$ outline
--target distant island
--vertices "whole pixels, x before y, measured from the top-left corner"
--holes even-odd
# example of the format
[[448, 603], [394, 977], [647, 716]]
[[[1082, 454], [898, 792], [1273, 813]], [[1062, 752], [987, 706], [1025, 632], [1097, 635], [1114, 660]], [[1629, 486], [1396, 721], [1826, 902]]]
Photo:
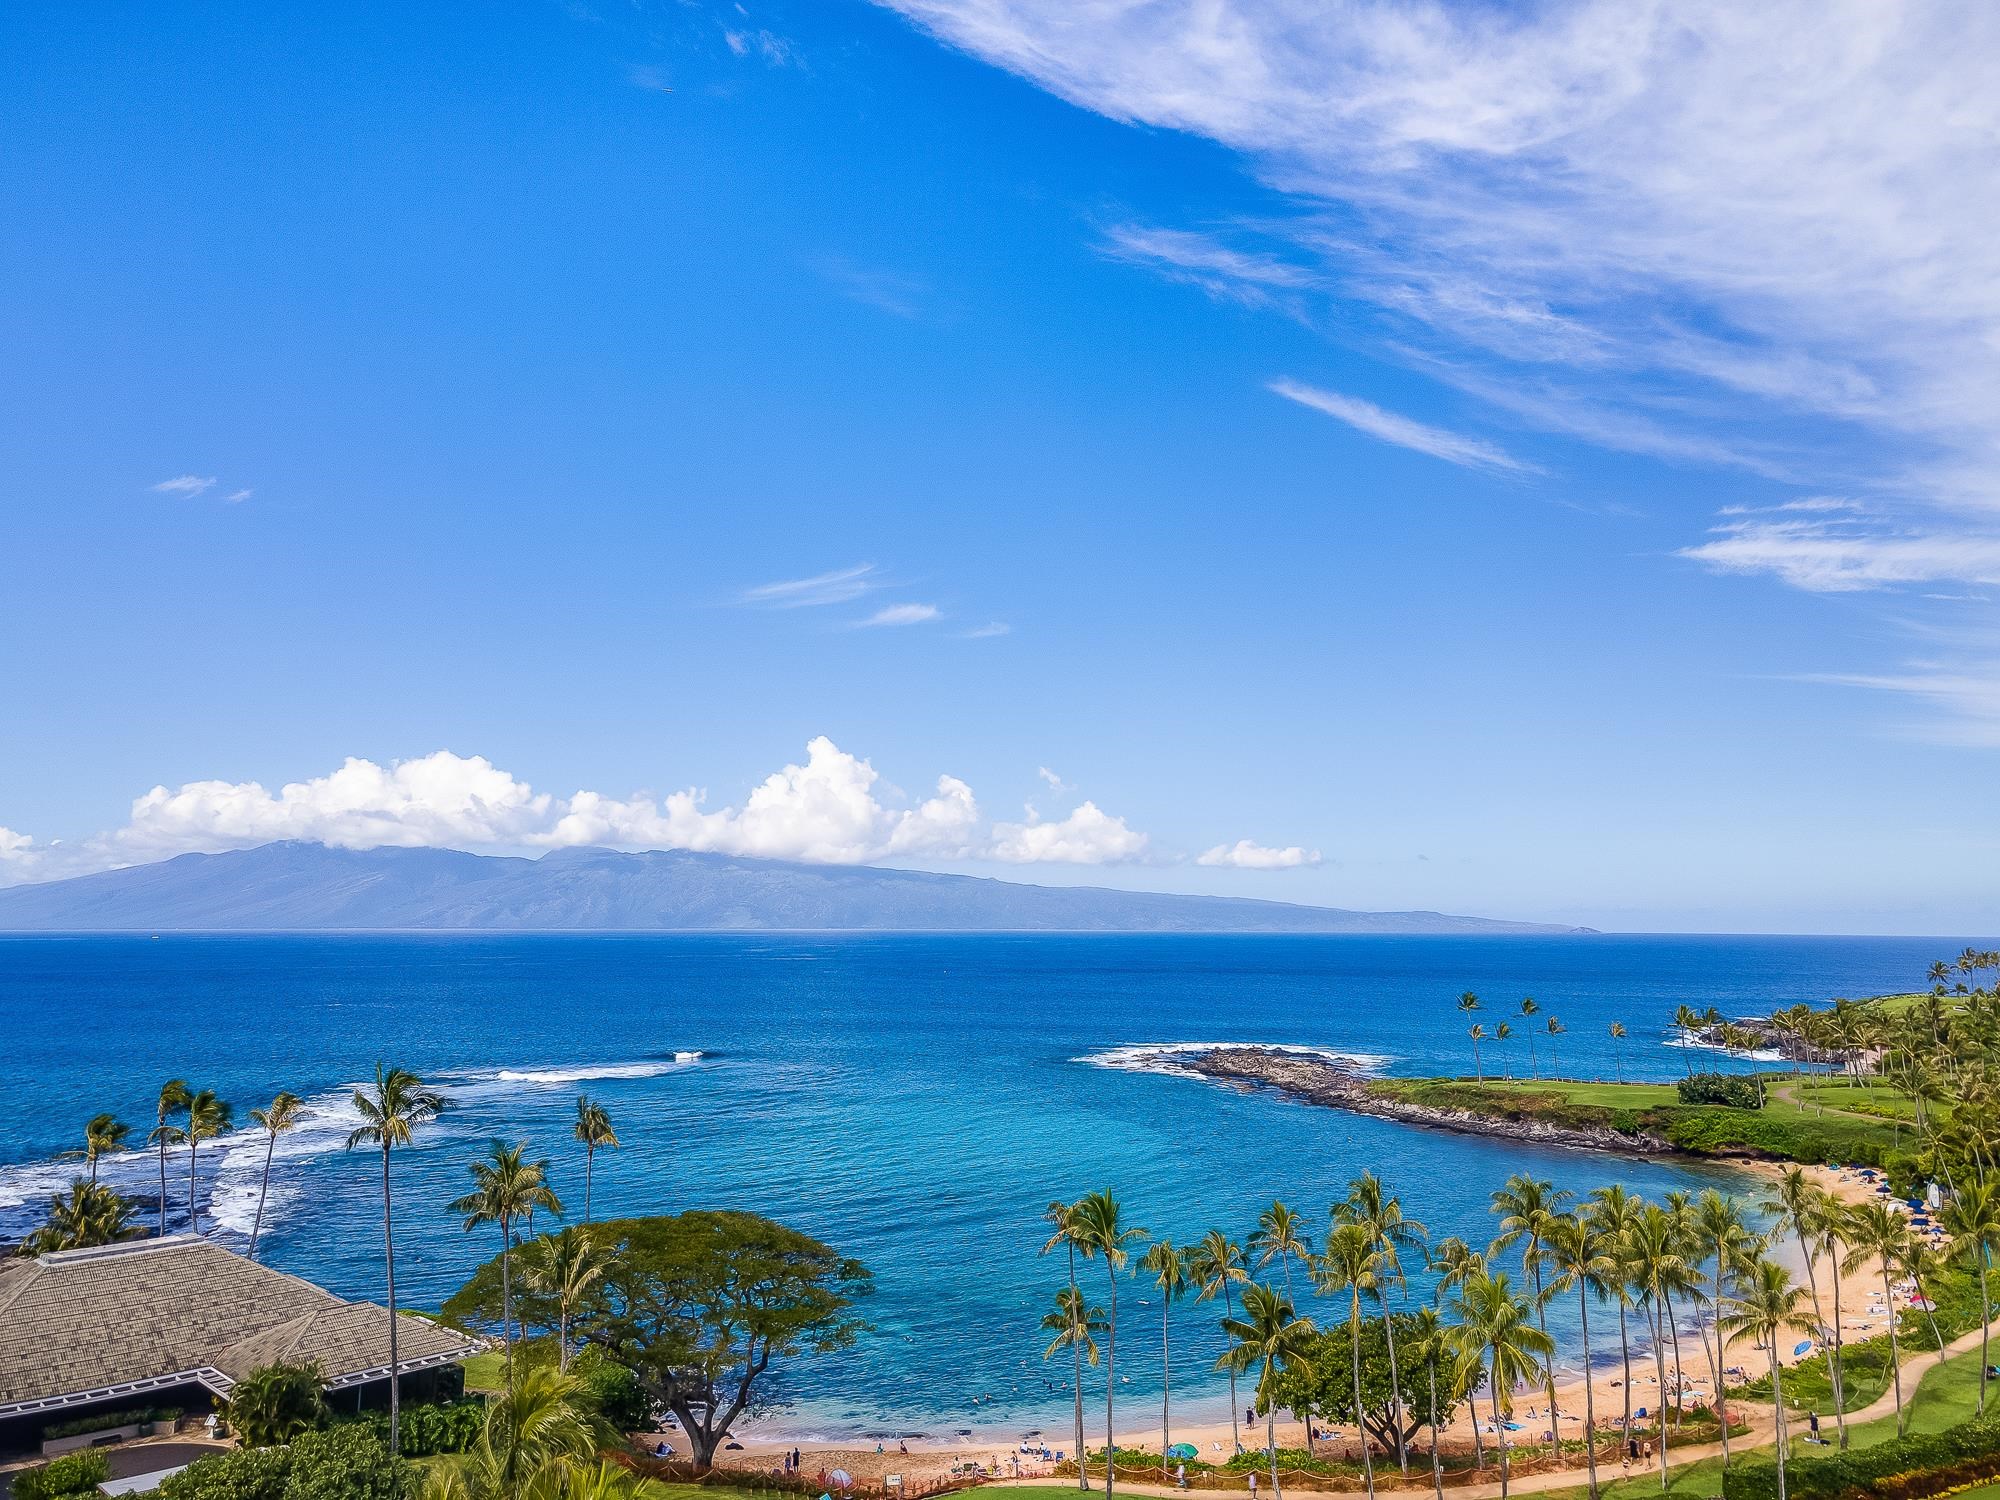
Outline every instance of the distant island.
[[684, 851], [625, 852], [571, 848], [531, 859], [414, 848], [344, 849], [285, 841], [242, 851], [182, 855], [161, 862], [0, 891], [0, 932], [335, 931], [733, 931], [756, 930], [1177, 932], [1405, 934], [1573, 934], [1592, 929], [1413, 911], [1366, 912], [1252, 899], [1033, 885], [972, 877], [869, 867], [819, 865]]

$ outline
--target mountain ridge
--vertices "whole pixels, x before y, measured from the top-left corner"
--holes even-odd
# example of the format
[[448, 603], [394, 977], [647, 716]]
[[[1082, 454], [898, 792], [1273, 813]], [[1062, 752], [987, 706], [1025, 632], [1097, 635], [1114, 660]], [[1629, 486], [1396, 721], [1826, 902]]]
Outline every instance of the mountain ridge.
[[743, 931], [770, 930], [1565, 934], [1593, 929], [1420, 911], [1368, 912], [1249, 898], [1033, 885], [983, 877], [862, 866], [824, 865], [678, 850], [633, 853], [593, 848], [557, 850], [538, 858], [422, 848], [341, 849], [315, 843], [283, 842], [212, 854], [183, 854], [160, 862], [0, 890], [0, 932], [309, 931]]

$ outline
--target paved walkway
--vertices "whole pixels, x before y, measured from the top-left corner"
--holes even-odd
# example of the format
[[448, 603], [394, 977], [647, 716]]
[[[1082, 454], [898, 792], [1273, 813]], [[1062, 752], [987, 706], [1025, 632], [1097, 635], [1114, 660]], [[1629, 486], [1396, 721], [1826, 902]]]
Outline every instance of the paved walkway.
[[[1904, 1401], [1912, 1400], [1921, 1377], [1946, 1358], [1979, 1349], [1982, 1331], [1975, 1329], [1948, 1344], [1943, 1355], [1936, 1350], [1907, 1356], [1902, 1364]], [[1752, 1430], [1730, 1441], [1733, 1458], [1773, 1445], [1775, 1427], [1768, 1405], [1734, 1401]], [[1568, 1467], [1514, 1476], [1509, 1487], [1510, 1495], [1584, 1487], [1588, 1472], [1580, 1462]], [[1376, 1470], [1377, 1491], [1399, 1493], [1432, 1492], [1428, 1467], [1413, 1452], [1411, 1473], [1406, 1481], [1392, 1463]], [[1501, 1495], [1496, 1463], [1489, 1459], [1489, 1470], [1497, 1476], [1488, 1482], [1445, 1486], [1447, 1496], [1459, 1500], [1484, 1500]], [[1673, 1445], [1669, 1429], [1669, 1458], [1672, 1471], [1702, 1459], [1721, 1456], [1720, 1441], [1683, 1447]], [[1893, 1416], [1896, 1409], [1894, 1386], [1868, 1406], [1846, 1414], [1849, 1425]], [[1130, 1482], [1121, 1477], [1116, 1490], [1137, 1495], [1182, 1497], [1184, 1493], [1171, 1486]], [[1598, 1462], [1600, 1484], [1624, 1478], [1622, 1463], [1616, 1457]], [[984, 1488], [1010, 1487], [1016, 1484], [1044, 1486], [1064, 1481], [996, 1481]], [[1227, 1490], [1190, 1490], [1184, 1494], [1195, 1497], [1232, 1494]], [[1822, 1433], [1834, 1440], [1834, 1424], [1822, 1418]], [[1788, 1424], [1795, 1440], [1803, 1427], [1803, 1418]], [[1269, 1491], [1267, 1475], [1260, 1482], [1260, 1495]], [[1657, 1471], [1645, 1469], [1632, 1471], [1635, 1478]], [[1100, 1482], [1093, 1481], [1093, 1494], [1101, 1490]]]

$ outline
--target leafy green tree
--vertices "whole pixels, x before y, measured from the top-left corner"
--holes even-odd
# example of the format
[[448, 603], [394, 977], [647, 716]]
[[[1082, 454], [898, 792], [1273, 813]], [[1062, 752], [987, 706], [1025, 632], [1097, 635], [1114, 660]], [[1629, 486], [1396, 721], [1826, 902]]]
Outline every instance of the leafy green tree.
[[1712, 1262], [1711, 1307], [1717, 1311], [1718, 1325], [1715, 1347], [1711, 1349], [1705, 1332], [1701, 1340], [1709, 1366], [1717, 1413], [1720, 1422], [1723, 1466], [1726, 1471], [1731, 1460], [1725, 1382], [1727, 1361], [1725, 1343], [1720, 1333], [1719, 1318], [1725, 1299], [1725, 1284], [1753, 1258], [1759, 1243], [1748, 1227], [1740, 1201], [1707, 1188], [1696, 1201], [1692, 1222], [1692, 1240]]
[[1288, 1296], [1295, 1296], [1290, 1268], [1293, 1258], [1303, 1262], [1312, 1254], [1310, 1239], [1299, 1216], [1280, 1201], [1275, 1201], [1259, 1215], [1257, 1228], [1246, 1241], [1246, 1251], [1255, 1258], [1255, 1263], [1260, 1269], [1275, 1259], [1280, 1263]]
[[[1089, 1304], [1080, 1288], [1073, 1285], [1058, 1290], [1054, 1309], [1043, 1316], [1040, 1327], [1052, 1336], [1043, 1356], [1046, 1361], [1067, 1348], [1071, 1353], [1078, 1373], [1074, 1388], [1076, 1451], [1080, 1487], [1088, 1489], [1083, 1432], [1081, 1369], [1086, 1360], [1093, 1369], [1101, 1362], [1101, 1348], [1096, 1339], [1109, 1327], [1103, 1309]], [[1106, 1451], [1107, 1473], [1112, 1465], [1114, 1453]]]
[[1115, 1439], [1113, 1435], [1115, 1392], [1115, 1351], [1118, 1281], [1125, 1269], [1132, 1246], [1146, 1237], [1146, 1230], [1122, 1224], [1120, 1205], [1108, 1189], [1087, 1194], [1073, 1205], [1074, 1231], [1078, 1246], [1087, 1259], [1101, 1256], [1105, 1263], [1110, 1296], [1107, 1318], [1105, 1349], [1106, 1385], [1106, 1495], [1115, 1494]]
[[529, 1162], [524, 1159], [525, 1145], [494, 1138], [489, 1143], [487, 1158], [469, 1165], [475, 1189], [448, 1204], [449, 1210], [463, 1215], [463, 1228], [468, 1233], [489, 1223], [498, 1227], [501, 1236], [502, 1328], [507, 1378], [511, 1385], [514, 1330], [512, 1299], [511, 1252], [515, 1242], [514, 1225], [529, 1218], [538, 1207], [560, 1215], [562, 1206], [547, 1183], [547, 1161]]
[[10, 1475], [12, 1500], [69, 1500], [73, 1497], [95, 1497], [98, 1486], [110, 1478], [109, 1460], [104, 1453], [92, 1449], [64, 1455], [44, 1464], [16, 1470]]
[[279, 1362], [251, 1371], [233, 1386], [223, 1411], [231, 1426], [247, 1447], [267, 1447], [290, 1443], [295, 1438], [322, 1425], [328, 1416], [323, 1394], [325, 1376], [317, 1364]]
[[[801, 1355], [825, 1355], [851, 1347], [864, 1325], [853, 1309], [870, 1288], [870, 1274], [858, 1261], [799, 1231], [741, 1211], [688, 1211], [678, 1215], [601, 1221], [589, 1233], [608, 1253], [608, 1266], [574, 1311], [572, 1333], [633, 1373], [651, 1402], [678, 1417], [696, 1463], [706, 1468], [734, 1422], [752, 1405], [775, 1366]], [[446, 1318], [459, 1322], [495, 1320], [502, 1304], [499, 1257], [483, 1265], [443, 1306]], [[553, 1328], [558, 1317], [553, 1298], [523, 1289], [523, 1322]]]
[[1615, 1080], [1622, 1085], [1622, 1065], [1628, 1030], [1623, 1022], [1613, 1021], [1609, 1027], [1609, 1034], [1615, 1043], [1614, 1052]]
[[616, 1149], [620, 1144], [607, 1111], [600, 1104], [586, 1096], [578, 1096], [573, 1135], [584, 1147], [586, 1156], [585, 1191], [583, 1220], [586, 1225], [591, 1222], [591, 1201], [595, 1151], [602, 1148]]
[[1483, 1065], [1480, 1058], [1479, 1044], [1489, 1037], [1482, 1023], [1475, 1023], [1468, 1029], [1468, 1035], [1473, 1045], [1476, 1081], [1483, 1085]]
[[248, 1259], [255, 1260], [268, 1193], [272, 1162], [278, 1137], [294, 1130], [302, 1120], [304, 1106], [299, 1097], [287, 1091], [280, 1091], [268, 1106], [250, 1110], [250, 1117], [255, 1125], [267, 1132], [266, 1153], [262, 1168], [258, 1205], [253, 1223], [253, 1230], [247, 1253]]
[[[1388, 1341], [1382, 1322], [1368, 1318], [1359, 1326], [1361, 1403], [1357, 1409], [1352, 1368], [1353, 1333], [1345, 1326], [1315, 1331], [1302, 1372], [1288, 1373], [1277, 1384], [1283, 1404], [1308, 1418], [1361, 1428], [1365, 1440], [1389, 1452], [1413, 1440], [1429, 1421], [1435, 1398], [1438, 1419], [1448, 1426], [1465, 1393], [1454, 1391], [1447, 1358], [1437, 1371], [1426, 1366], [1429, 1356], [1410, 1347], [1412, 1340], [1422, 1337], [1427, 1326], [1442, 1326], [1435, 1311], [1425, 1306], [1414, 1313], [1391, 1314], [1399, 1356], [1393, 1369], [1388, 1357]], [[1430, 1389], [1434, 1375], [1440, 1381], [1434, 1399]]]
[[293, 1462], [290, 1448], [232, 1449], [200, 1458], [178, 1473], [168, 1476], [159, 1489], [163, 1500], [284, 1500]]
[[390, 1363], [388, 1452], [393, 1456], [399, 1452], [400, 1381], [397, 1330], [392, 1195], [390, 1165], [392, 1148], [409, 1146], [419, 1128], [435, 1120], [449, 1105], [445, 1096], [427, 1086], [417, 1075], [401, 1068], [388, 1068], [378, 1061], [373, 1089], [355, 1089], [352, 1103], [364, 1122], [347, 1137], [347, 1150], [369, 1145], [380, 1150]]
[[67, 1194], [52, 1196], [44, 1223], [28, 1235], [22, 1247], [26, 1254], [37, 1255], [58, 1251], [98, 1247], [130, 1239], [142, 1232], [130, 1226], [132, 1204], [107, 1186], [79, 1177], [73, 1180]]
[[367, 1426], [351, 1422], [328, 1430], [303, 1433], [287, 1446], [226, 1451], [202, 1458], [162, 1483], [162, 1500], [415, 1500], [419, 1481], [412, 1465], [393, 1455]]
[[1239, 1373], [1256, 1372], [1255, 1398], [1267, 1421], [1267, 1452], [1274, 1500], [1281, 1500], [1282, 1490], [1278, 1472], [1274, 1414], [1281, 1400], [1277, 1388], [1281, 1376], [1294, 1370], [1307, 1374], [1311, 1336], [1315, 1330], [1311, 1319], [1297, 1317], [1289, 1295], [1279, 1289], [1252, 1283], [1243, 1290], [1243, 1316], [1226, 1320], [1222, 1328], [1232, 1343], [1217, 1364]]
[[[1538, 1003], [1531, 997], [1524, 997], [1520, 1004], [1519, 1013], [1524, 1023], [1529, 1022], [1539, 1011]], [[1534, 1028], [1530, 1025], [1527, 1030], [1531, 1054], [1531, 1071], [1535, 1077], [1539, 1078], [1539, 1068], [1534, 1045]]]
[[497, 1400], [489, 1402], [483, 1434], [474, 1450], [474, 1490], [515, 1500], [539, 1482], [544, 1485], [571, 1466], [591, 1461], [617, 1437], [601, 1416], [580, 1378], [545, 1364], [524, 1371]]

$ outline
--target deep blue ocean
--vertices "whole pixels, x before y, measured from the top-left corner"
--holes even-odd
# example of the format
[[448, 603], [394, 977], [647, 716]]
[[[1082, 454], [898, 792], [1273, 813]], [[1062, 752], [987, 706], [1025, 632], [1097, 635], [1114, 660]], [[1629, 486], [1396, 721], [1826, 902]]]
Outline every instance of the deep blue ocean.
[[[1489, 1238], [1488, 1194], [1512, 1171], [1531, 1170], [1579, 1193], [1615, 1179], [1652, 1194], [1677, 1186], [1751, 1186], [1740, 1173], [1501, 1143], [1414, 1129], [1129, 1066], [1122, 1048], [1229, 1040], [1314, 1046], [1369, 1058], [1391, 1073], [1471, 1072], [1459, 992], [1479, 992], [1489, 1029], [1529, 994], [1568, 1028], [1557, 1044], [1564, 1074], [1671, 1079], [1683, 1068], [1665, 1025], [1679, 1002], [1737, 1014], [1921, 986], [1929, 960], [1958, 952], [1960, 940], [1694, 937], [760, 936], [225, 936], [0, 938], [0, 1238], [18, 1237], [78, 1166], [59, 1159], [94, 1111], [112, 1109], [145, 1132], [160, 1082], [178, 1074], [247, 1110], [287, 1088], [311, 1101], [307, 1127], [280, 1143], [265, 1231], [267, 1260], [355, 1298], [380, 1298], [379, 1186], [370, 1160], [343, 1150], [350, 1088], [384, 1058], [444, 1086], [457, 1106], [395, 1162], [401, 1292], [412, 1305], [435, 1307], [498, 1243], [494, 1230], [468, 1236], [445, 1207], [491, 1135], [523, 1140], [552, 1160], [556, 1189], [581, 1208], [581, 1156], [568, 1130], [579, 1089], [609, 1108], [624, 1148], [599, 1157], [594, 1201], [599, 1216], [727, 1206], [755, 1210], [811, 1231], [863, 1260], [875, 1274], [870, 1333], [853, 1352], [796, 1370], [785, 1390], [796, 1429], [832, 1432], [1066, 1426], [1060, 1367], [1042, 1365], [1038, 1322], [1063, 1266], [1037, 1256], [1048, 1201], [1110, 1186], [1134, 1222], [1186, 1242], [1219, 1225], [1240, 1239], [1275, 1195], [1320, 1225], [1357, 1172], [1375, 1169], [1435, 1233]], [[254, 1213], [262, 1141], [247, 1130], [204, 1154], [217, 1233], [240, 1245]], [[1121, 1294], [1121, 1400], [1158, 1399], [1158, 1299], [1139, 1285]], [[1176, 1389], [1215, 1408], [1217, 1335], [1207, 1306], [1177, 1310]], [[151, 1194], [151, 1155], [108, 1162], [109, 1180]], [[1525, 1072], [1529, 1049], [1517, 1037], [1508, 1062]], [[1632, 1033], [1614, 1054], [1613, 1019]]]

